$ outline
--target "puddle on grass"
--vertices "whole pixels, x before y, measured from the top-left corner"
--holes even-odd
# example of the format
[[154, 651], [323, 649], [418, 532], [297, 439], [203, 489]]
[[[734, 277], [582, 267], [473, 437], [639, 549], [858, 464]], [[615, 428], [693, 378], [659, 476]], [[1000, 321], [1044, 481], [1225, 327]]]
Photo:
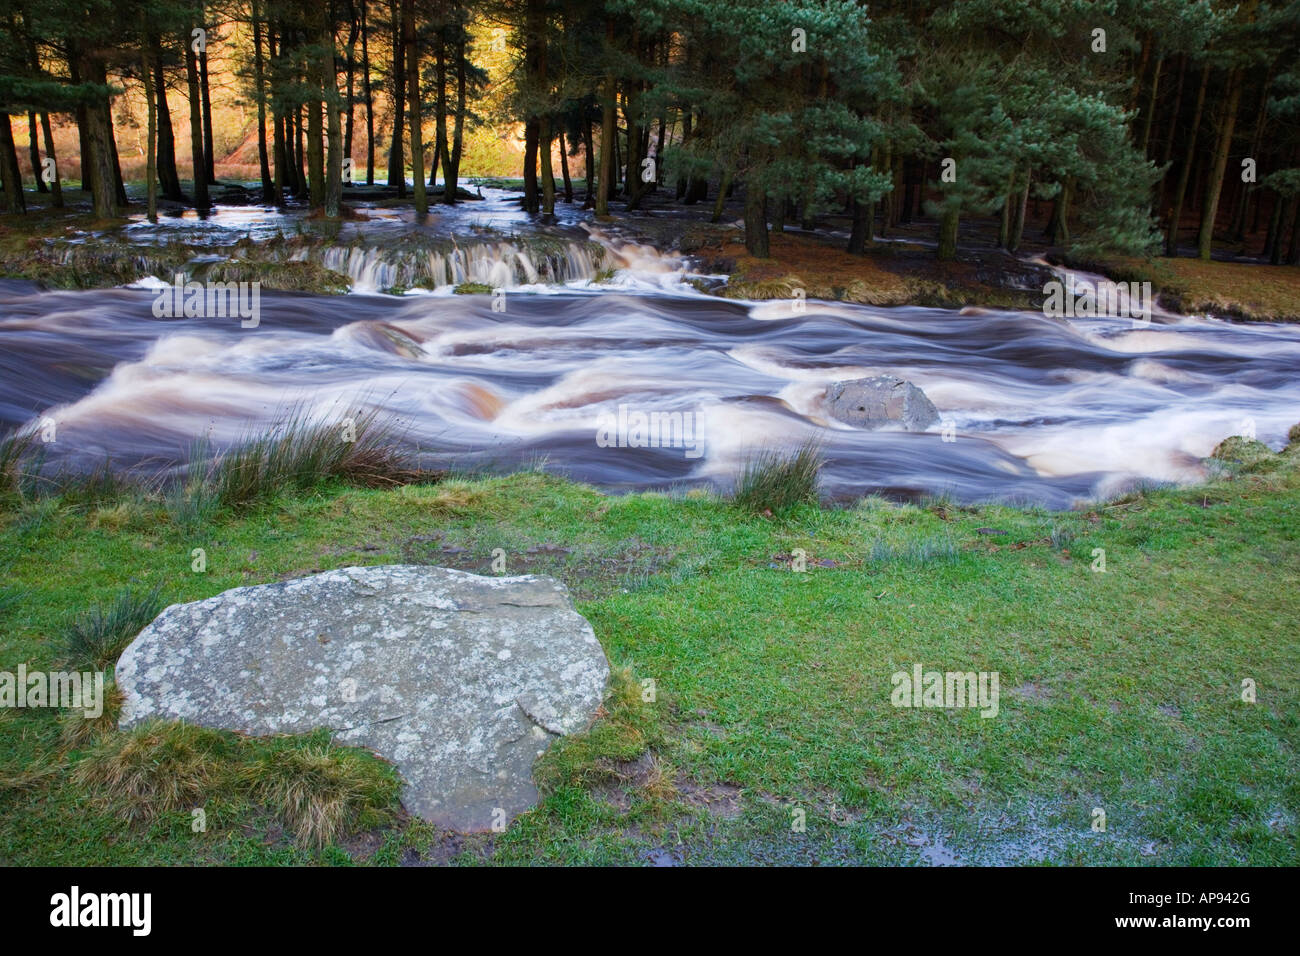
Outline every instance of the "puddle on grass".
[[[705, 839], [684, 842], [682, 857], [685, 865], [867, 865], [1007, 867], [1040, 864], [1074, 865], [1134, 862], [1153, 864], [1167, 848], [1137, 835], [1093, 831], [1078, 805], [1041, 804], [987, 814], [987, 819], [975, 812], [954, 826], [930, 816], [888, 825], [874, 822], [828, 824], [809, 817], [806, 832], [783, 838], [771, 831], [763, 832], [757, 819], [739, 820], [734, 827], [710, 826]], [[768, 801], [769, 806], [782, 806], [781, 814], [788, 814], [788, 806]]]

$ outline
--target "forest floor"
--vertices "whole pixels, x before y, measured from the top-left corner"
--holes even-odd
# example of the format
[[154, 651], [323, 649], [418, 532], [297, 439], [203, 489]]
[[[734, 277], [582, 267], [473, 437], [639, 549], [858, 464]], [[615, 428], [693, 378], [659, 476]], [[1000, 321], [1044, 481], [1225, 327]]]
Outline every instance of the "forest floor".
[[[701, 492], [612, 495], [537, 472], [373, 491], [333, 485], [184, 523], [157, 497], [39, 498], [0, 509], [0, 670], [55, 669], [73, 618], [132, 588], [174, 603], [202, 599], [227, 589], [354, 565], [429, 563], [490, 574], [494, 548], [505, 548], [508, 573], [547, 573], [565, 581], [616, 669], [609, 699], [591, 730], [556, 743], [534, 768], [543, 801], [501, 833], [455, 834], [403, 816], [390, 788], [375, 788], [388, 823], [360, 825], [319, 849], [298, 843], [285, 820], [247, 791], [224, 785], [278, 744], [223, 735], [222, 752], [198, 760], [182, 741], [148, 744], [136, 759], [178, 763], [195, 777], [193, 791], [142, 819], [77, 770], [93, 754], [125, 754], [127, 734], [49, 709], [0, 709], [0, 864], [343, 864], [391, 865], [532, 863], [1215, 864], [1298, 865], [1300, 706], [1294, 691], [1300, 648], [1300, 433], [1286, 453], [1243, 457], [1205, 486], [1148, 490], [1067, 513], [868, 498], [849, 508], [799, 506], [774, 518], [743, 513], [732, 502]], [[891, 707], [891, 675], [915, 666], [999, 673], [999, 713]], [[207, 548], [207, 573], [192, 573], [191, 550]], [[192, 806], [204, 808], [207, 826], [196, 833]], [[794, 551], [806, 551], [807, 572], [794, 570]]]

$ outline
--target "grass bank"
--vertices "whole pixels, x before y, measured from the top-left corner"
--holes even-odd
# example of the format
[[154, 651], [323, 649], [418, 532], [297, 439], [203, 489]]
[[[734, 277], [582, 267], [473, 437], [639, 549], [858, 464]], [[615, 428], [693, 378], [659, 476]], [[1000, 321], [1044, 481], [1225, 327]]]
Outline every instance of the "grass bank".
[[[1297, 851], [1300, 639], [1300, 448], [1276, 455], [1239, 441], [1224, 448], [1221, 478], [1199, 488], [1150, 490], [1072, 513], [961, 506], [942, 500], [907, 506], [869, 498], [848, 509], [798, 502], [773, 515], [702, 493], [613, 496], [539, 472], [382, 489], [351, 487], [339, 476], [179, 518], [162, 495], [8, 497], [0, 519], [0, 670], [52, 668], [68, 656], [69, 636], [133, 594], [174, 603], [352, 564], [429, 563], [490, 574], [494, 548], [505, 549], [508, 573], [549, 573], [567, 582], [617, 670], [605, 712], [588, 733], [559, 742], [534, 769], [545, 799], [502, 833], [463, 837], [402, 816], [388, 768], [317, 737], [253, 740], [170, 725], [125, 734], [50, 710], [0, 710], [0, 861], [13, 864], [523, 863], [986, 862], [1296, 865]], [[891, 674], [924, 669], [998, 672], [1002, 694], [996, 718], [968, 709], [908, 709], [891, 706]], [[304, 827], [314, 805], [330, 807], [328, 829]], [[194, 571], [193, 549], [205, 549], [206, 569]], [[1243, 701], [1243, 680], [1256, 687], [1256, 702]]]
[[1184, 258], [1151, 260], [1119, 259], [1077, 262], [1079, 268], [1104, 274], [1118, 281], [1149, 281], [1164, 307], [1185, 314], [1205, 314], [1245, 321], [1300, 322], [1300, 267]]
[[701, 259], [701, 271], [730, 274], [729, 282], [715, 291], [722, 296], [746, 299], [790, 299], [801, 291], [806, 298], [882, 306], [912, 305], [947, 308], [978, 307], [1013, 309], [1037, 309], [1042, 305], [1042, 285], [1052, 277], [1051, 271], [996, 251], [969, 251], [955, 262], [939, 262], [932, 247], [906, 242], [872, 244], [866, 255], [852, 255], [822, 239], [791, 233], [773, 233], [770, 238], [770, 258], [761, 259], [750, 256], [734, 231], [718, 236], [701, 229], [687, 239], [687, 246]]

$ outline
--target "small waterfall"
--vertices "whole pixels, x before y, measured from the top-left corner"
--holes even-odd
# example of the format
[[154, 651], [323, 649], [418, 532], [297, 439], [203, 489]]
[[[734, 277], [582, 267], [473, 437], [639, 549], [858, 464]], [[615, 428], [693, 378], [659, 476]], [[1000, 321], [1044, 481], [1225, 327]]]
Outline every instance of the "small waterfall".
[[421, 287], [435, 289], [472, 283], [498, 288], [515, 288], [526, 284], [549, 283], [558, 284], [597, 277], [605, 252], [601, 246], [591, 241], [549, 240], [484, 242], [430, 250], [396, 249], [360, 244], [325, 248], [319, 252], [321, 265], [348, 277], [355, 291], [375, 292], [398, 288]]

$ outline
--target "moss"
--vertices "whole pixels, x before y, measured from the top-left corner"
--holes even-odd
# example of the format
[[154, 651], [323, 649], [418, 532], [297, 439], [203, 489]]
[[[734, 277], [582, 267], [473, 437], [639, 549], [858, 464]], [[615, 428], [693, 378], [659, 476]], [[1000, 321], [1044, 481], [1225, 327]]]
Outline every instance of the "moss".
[[1259, 441], [1241, 436], [1232, 436], [1219, 443], [1212, 452], [1211, 458], [1223, 463], [1240, 472], [1251, 473], [1269, 470], [1277, 463], [1278, 457], [1265, 445]]
[[281, 262], [235, 259], [215, 263], [202, 272], [201, 278], [216, 282], [259, 282], [262, 289], [308, 292], [322, 294], [339, 294], [347, 292], [350, 286], [350, 278], [312, 261], [285, 261]]

